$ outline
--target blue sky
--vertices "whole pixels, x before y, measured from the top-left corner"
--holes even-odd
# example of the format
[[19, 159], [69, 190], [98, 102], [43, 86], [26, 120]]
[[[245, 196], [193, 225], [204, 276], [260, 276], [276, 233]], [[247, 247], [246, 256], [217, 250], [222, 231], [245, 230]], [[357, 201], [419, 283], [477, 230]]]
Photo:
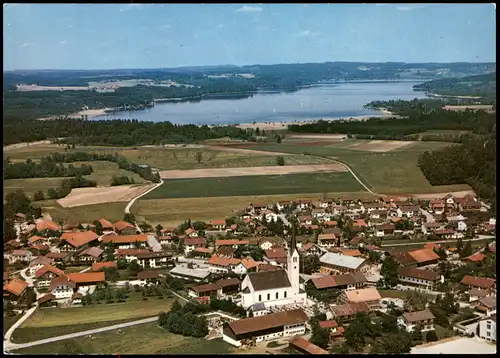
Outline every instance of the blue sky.
[[492, 4], [311, 4], [199, 4], [174, 5], [102, 4], [82, 5], [10, 4], [4, 6], [4, 69], [101, 69], [124, 68], [157, 68], [187, 66], [232, 64], [236, 65], [340, 61], [384, 62], [389, 61], [414, 62], [496, 62], [496, 37], [495, 10]]

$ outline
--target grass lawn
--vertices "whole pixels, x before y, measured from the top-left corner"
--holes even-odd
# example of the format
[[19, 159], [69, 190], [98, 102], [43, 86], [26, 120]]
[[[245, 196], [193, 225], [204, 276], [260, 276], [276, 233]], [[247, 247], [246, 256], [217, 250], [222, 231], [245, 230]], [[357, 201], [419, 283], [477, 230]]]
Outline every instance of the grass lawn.
[[[167, 298], [163, 299], [158, 299], [154, 297], [149, 297], [147, 301], [143, 301], [141, 296], [135, 292], [131, 292], [129, 297], [126, 302], [109, 304], [102, 303], [79, 307], [63, 308], [40, 308], [29, 318], [14, 332], [13, 341], [19, 343], [61, 335], [96, 328], [108, 326], [119, 323], [131, 321], [158, 315], [162, 311], [168, 311], [171, 305], [176, 300]], [[67, 324], [71, 321], [71, 325]]]
[[[219, 197], [184, 198], [180, 199], [153, 199], [145, 200], [141, 198], [132, 206], [131, 211], [138, 220], [146, 220], [154, 226], [160, 224], [167, 226], [176, 225], [180, 224], [190, 217], [192, 221], [207, 221], [224, 218], [230, 216], [234, 216], [236, 212], [240, 211], [247, 207], [252, 203], [267, 203], [272, 204], [281, 200], [294, 200], [305, 199], [316, 200], [323, 197], [324, 193], [311, 193], [307, 194], [269, 195], [243, 196]], [[372, 194], [365, 192], [350, 193], [346, 192], [338, 193], [329, 192], [327, 197], [338, 197], [342, 195], [359, 198], [375, 198]]]
[[[357, 176], [377, 193], [390, 194], [405, 194], [469, 190], [470, 186], [464, 185], [431, 186], [416, 164], [419, 154], [425, 151], [444, 147], [453, 144], [441, 142], [418, 142], [389, 152], [379, 153], [349, 149], [349, 139], [343, 142], [323, 147], [319, 146], [308, 146], [289, 144], [260, 144], [247, 147], [249, 149], [300, 154], [307, 153], [312, 155], [332, 157], [350, 166]], [[357, 140], [354, 144], [361, 142]]]
[[208, 341], [202, 338], [186, 337], [169, 333], [153, 323], [124, 328], [119, 334], [117, 330], [95, 334], [90, 338], [86, 336], [32, 347], [19, 350], [15, 353], [28, 354], [143, 354], [219, 354], [231, 353], [235, 348], [219, 339], [216, 339]]
[[4, 314], [3, 319], [3, 334], [5, 334], [11, 326], [21, 318], [21, 315], [9, 316], [5, 316]]
[[236, 196], [291, 194], [319, 192], [336, 192], [344, 190], [350, 192], [363, 191], [363, 187], [358, 183], [350, 173], [343, 172], [341, 173], [314, 173], [278, 175], [249, 176], [206, 178], [180, 179], [166, 180], [164, 184], [159, 188], [149, 193], [142, 198], [146, 199], [180, 198], [201, 197]]
[[92, 161], [88, 162], [77, 162], [73, 163], [74, 167], [84, 164], [93, 166], [93, 173], [84, 177], [90, 180], [96, 181], [99, 186], [110, 186], [112, 181], [113, 176], [126, 176], [134, 180], [134, 182], [138, 184], [148, 182], [137, 174], [133, 172], [120, 169], [116, 163], [107, 161]]
[[103, 217], [112, 222], [123, 219], [124, 214], [124, 210], [128, 202], [115, 202], [111, 203], [80, 206], [69, 208], [64, 208], [58, 204], [56, 200], [47, 200], [45, 201], [37, 202], [37, 205], [41, 206], [45, 212], [49, 213], [54, 221], [58, 222], [62, 220], [65, 224], [70, 223], [74, 224], [83, 223], [90, 223]]

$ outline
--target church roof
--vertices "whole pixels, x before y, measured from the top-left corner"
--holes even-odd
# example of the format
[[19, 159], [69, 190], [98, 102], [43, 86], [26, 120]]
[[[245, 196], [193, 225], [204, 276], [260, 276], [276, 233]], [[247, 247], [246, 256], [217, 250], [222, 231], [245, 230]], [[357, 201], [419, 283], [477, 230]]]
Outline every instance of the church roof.
[[291, 285], [286, 270], [278, 270], [276, 271], [266, 271], [253, 273], [249, 273], [248, 276], [253, 287], [255, 291], [259, 291], [275, 289], [280, 288], [291, 287]]

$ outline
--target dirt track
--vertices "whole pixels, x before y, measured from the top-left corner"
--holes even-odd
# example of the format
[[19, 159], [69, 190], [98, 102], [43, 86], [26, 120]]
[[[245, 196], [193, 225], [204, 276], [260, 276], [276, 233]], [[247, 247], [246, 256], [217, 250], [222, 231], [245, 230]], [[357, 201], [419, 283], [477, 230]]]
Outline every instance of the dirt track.
[[203, 178], [212, 177], [249, 176], [268, 175], [282, 175], [298, 173], [334, 172], [347, 172], [346, 168], [341, 164], [334, 163], [332, 164], [304, 165], [286, 166], [251, 167], [229, 168], [205, 169], [183, 170], [176, 170], [160, 171], [160, 178], [164, 179]]
[[71, 193], [66, 197], [56, 201], [63, 207], [72, 207], [105, 203], [114, 202], [129, 201], [149, 189], [155, 185], [123, 185], [121, 186], [89, 188], [82, 188], [72, 189]]
[[458, 198], [461, 198], [467, 195], [477, 196], [473, 190], [464, 190], [466, 191], [446, 192], [438, 193], [418, 194], [398, 195], [394, 195], [392, 196], [405, 197], [411, 197], [421, 199], [427, 199], [442, 198], [447, 195], [450, 194]]
[[375, 152], [386, 152], [401, 148], [414, 143], [413, 141], [393, 141], [377, 140], [373, 140], [367, 143], [362, 143], [349, 147], [350, 150], [355, 150]]
[[[206, 148], [208, 149], [225, 152], [231, 152], [248, 154], [258, 156], [275, 156], [282, 155], [282, 156], [289, 155], [293, 155], [289, 153], [271, 152], [267, 151], [263, 151], [253, 150], [238, 148], [236, 148], [232, 146], [207, 146]], [[244, 145], [251, 148], [251, 144], [246, 144]]]
[[342, 134], [335, 134], [331, 135], [325, 134], [305, 134], [303, 135], [290, 135], [289, 138], [295, 138], [314, 139], [328, 139], [332, 140], [333, 139], [338, 139], [336, 140], [342, 139], [346, 137], [346, 135]]

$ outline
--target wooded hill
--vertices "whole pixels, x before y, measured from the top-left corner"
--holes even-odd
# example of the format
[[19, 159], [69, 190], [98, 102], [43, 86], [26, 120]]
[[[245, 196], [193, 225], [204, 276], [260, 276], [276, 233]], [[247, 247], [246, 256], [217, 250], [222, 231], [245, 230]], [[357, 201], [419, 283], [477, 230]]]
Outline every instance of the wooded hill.
[[413, 86], [414, 90], [429, 92], [441, 95], [458, 96], [475, 96], [491, 98], [496, 98], [496, 72], [486, 74], [457, 78], [438, 79], [426, 82]]

